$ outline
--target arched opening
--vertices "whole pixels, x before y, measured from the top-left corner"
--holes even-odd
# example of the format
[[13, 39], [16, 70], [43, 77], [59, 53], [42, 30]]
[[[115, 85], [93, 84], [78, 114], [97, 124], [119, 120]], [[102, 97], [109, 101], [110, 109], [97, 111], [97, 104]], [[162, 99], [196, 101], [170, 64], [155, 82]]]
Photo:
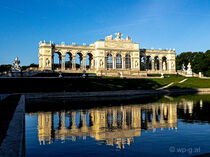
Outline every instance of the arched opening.
[[67, 52], [65, 56], [65, 69], [72, 69], [72, 54], [69, 52]]
[[144, 56], [140, 56], [140, 70], [142, 71], [146, 70], [146, 57]]
[[62, 68], [61, 67], [61, 53], [59, 52], [54, 52], [52, 62], [53, 60], [52, 66], [53, 64], [52, 68], [53, 70], [58, 69]]
[[86, 69], [92, 69], [93, 67], [93, 55], [90, 53], [89, 52], [86, 56]]
[[162, 57], [162, 67], [163, 71], [167, 71], [167, 59], [164, 55], [164, 57]]
[[117, 69], [121, 69], [122, 67], [122, 58], [120, 54], [117, 54], [116, 57], [116, 67]]
[[82, 53], [77, 53], [76, 56], [76, 69], [80, 69], [82, 66], [82, 60], [83, 58]]
[[131, 68], [131, 56], [128, 54], [126, 54], [125, 59], [125, 68], [127, 69]]
[[147, 56], [147, 60], [146, 64], [148, 65], [146, 65], [148, 70], [151, 70], [152, 68], [151, 56]]
[[106, 61], [106, 68], [108, 69], [112, 69], [113, 67], [113, 65], [112, 54], [108, 53], [110, 54], [107, 54]]
[[155, 71], [159, 70], [159, 63], [160, 65], [159, 57], [157, 55], [154, 59], [154, 67]]

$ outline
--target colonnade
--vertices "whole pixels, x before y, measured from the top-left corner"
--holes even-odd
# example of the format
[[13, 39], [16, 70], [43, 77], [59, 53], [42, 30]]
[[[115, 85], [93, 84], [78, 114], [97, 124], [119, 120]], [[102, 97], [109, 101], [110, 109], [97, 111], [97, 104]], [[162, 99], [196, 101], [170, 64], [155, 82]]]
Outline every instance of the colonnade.
[[167, 58], [165, 56], [161, 57], [156, 56], [154, 57], [148, 56], [144, 56], [142, 57], [141, 55], [141, 64], [142, 68], [140, 69], [144, 70], [159, 71], [167, 71], [169, 69], [168, 66], [169, 65], [168, 62]]
[[[52, 141], [52, 138], [56, 138], [64, 140], [72, 135], [74, 140], [78, 136], [90, 136], [98, 140], [107, 140], [107, 143], [114, 145], [117, 139], [121, 139], [130, 140], [135, 136], [141, 136], [141, 129], [147, 130], [151, 129], [155, 130], [157, 128], [172, 128], [177, 127], [177, 104], [150, 104], [152, 105], [138, 106], [140, 105], [120, 107], [115, 107], [100, 109], [92, 109], [88, 111], [77, 111], [59, 112], [54, 114], [50, 112], [38, 114], [38, 133], [40, 142], [45, 141]], [[115, 133], [118, 132], [118, 134]]]
[[[65, 55], [61, 55], [63, 54], [57, 52], [58, 58], [57, 68], [55, 65], [55, 52], [52, 56], [52, 69], [54, 70], [58, 69], [65, 70], [75, 69], [73, 70], [82, 69], [86, 69], [84, 70], [90, 69], [94, 69], [93, 62], [93, 55], [90, 53], [88, 53], [84, 55], [81, 53], [72, 54], [70, 53], [65, 53]], [[68, 56], [68, 60], [66, 61], [67, 56]]]
[[[52, 69], [54, 70], [58, 69], [65, 70], [72, 69], [76, 70], [83, 69], [81, 70], [101, 69], [99, 68], [108, 69], [131, 69], [136, 68], [135, 66], [139, 67], [139, 69], [147, 71], [167, 71], [168, 69], [168, 61], [166, 57], [165, 56], [161, 57], [155, 56], [156, 57], [146, 56], [142, 56], [140, 57], [140, 61], [134, 63], [134, 60], [132, 56], [128, 54], [124, 55], [119, 54], [113, 55], [111, 53], [106, 55], [105, 58], [98, 60], [98, 64], [97, 65], [98, 67], [95, 66], [95, 59], [91, 53], [88, 53], [84, 55], [81, 53], [77, 53], [73, 55], [71, 53], [67, 53], [64, 55], [60, 54], [62, 53], [57, 53], [58, 55], [58, 62], [56, 65], [54, 61], [55, 59], [55, 54], [52, 55]], [[65, 60], [68, 55], [69, 57], [68, 61]], [[141, 64], [138, 66], [139, 62]]]

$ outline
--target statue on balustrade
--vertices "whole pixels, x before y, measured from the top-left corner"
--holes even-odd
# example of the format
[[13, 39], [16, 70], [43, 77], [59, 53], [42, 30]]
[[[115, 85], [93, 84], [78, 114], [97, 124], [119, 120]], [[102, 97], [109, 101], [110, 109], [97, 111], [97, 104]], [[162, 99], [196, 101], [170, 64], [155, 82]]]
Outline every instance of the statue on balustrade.
[[19, 61], [18, 57], [16, 57], [13, 63], [12, 70], [13, 71], [19, 71], [20, 73], [21, 69], [21, 68], [19, 64], [20, 64], [20, 59]]
[[192, 75], [192, 71], [190, 61], [187, 66], [187, 75]]

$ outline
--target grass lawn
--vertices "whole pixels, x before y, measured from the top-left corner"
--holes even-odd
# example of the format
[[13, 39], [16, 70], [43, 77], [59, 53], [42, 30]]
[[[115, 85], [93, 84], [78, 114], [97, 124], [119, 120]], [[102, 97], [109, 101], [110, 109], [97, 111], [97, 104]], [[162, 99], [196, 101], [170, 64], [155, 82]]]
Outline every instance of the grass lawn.
[[210, 79], [193, 78], [188, 78], [185, 82], [181, 83], [176, 83], [174, 84], [170, 87], [168, 88], [210, 88]]
[[18, 78], [0, 78], [0, 86], [1, 88], [0, 93], [11, 93], [18, 92], [16, 93], [41, 92], [75, 92], [96, 91], [106, 91], [129, 90], [139, 90], [156, 89], [164, 86], [172, 82], [176, 83], [169, 88], [210, 88], [210, 79], [188, 78], [188, 80], [180, 84], [178, 82], [186, 78], [182, 76], [173, 75], [169, 75], [165, 78], [156, 78], [144, 79], [146, 78], [138, 79], [124, 79], [120, 78], [102, 77], [75, 78]]
[[162, 86], [164, 86], [171, 83], [172, 82], [177, 83], [185, 78], [185, 77], [178, 75], [165, 75], [166, 78], [160, 79], [162, 78], [158, 78], [150, 79], [161, 85]]

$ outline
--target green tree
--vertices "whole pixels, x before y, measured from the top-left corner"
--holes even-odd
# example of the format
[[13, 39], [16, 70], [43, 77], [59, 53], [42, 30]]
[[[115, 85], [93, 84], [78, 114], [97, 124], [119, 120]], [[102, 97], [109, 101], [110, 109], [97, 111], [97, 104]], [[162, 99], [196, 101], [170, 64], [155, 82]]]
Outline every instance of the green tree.
[[193, 72], [197, 73], [201, 72], [206, 76], [210, 76], [210, 50], [207, 50], [205, 53], [201, 52], [184, 52], [176, 56], [176, 66], [177, 70], [181, 70], [182, 64], [186, 65], [184, 66], [186, 67], [189, 62], [191, 63]]
[[186, 65], [184, 66], [186, 67], [188, 63], [188, 62], [192, 62], [192, 58], [193, 54], [192, 52], [184, 52], [176, 56], [176, 68], [177, 70], [181, 70], [182, 64]]
[[11, 69], [12, 65], [10, 64], [4, 64], [0, 65], [0, 72], [10, 71], [9, 70]]

